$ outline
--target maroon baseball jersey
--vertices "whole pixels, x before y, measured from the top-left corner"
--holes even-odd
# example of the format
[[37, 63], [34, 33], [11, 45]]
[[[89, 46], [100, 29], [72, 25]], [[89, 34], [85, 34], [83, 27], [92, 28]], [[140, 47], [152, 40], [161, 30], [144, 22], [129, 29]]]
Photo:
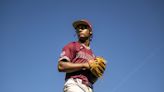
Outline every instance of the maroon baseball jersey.
[[[60, 56], [59, 61], [61, 60], [65, 60], [64, 59], [70, 62], [75, 63], [84, 63], [91, 59], [94, 59], [95, 57], [95, 56], [90, 48], [86, 47], [85, 45], [78, 42], [72, 42], [68, 44], [62, 49], [62, 52]], [[68, 78], [75, 78], [82, 79], [83, 83], [89, 86], [93, 86], [91, 85], [98, 79], [88, 70], [81, 70], [74, 72], [70, 73], [66, 73], [66, 79], [65, 77], [66, 81]]]

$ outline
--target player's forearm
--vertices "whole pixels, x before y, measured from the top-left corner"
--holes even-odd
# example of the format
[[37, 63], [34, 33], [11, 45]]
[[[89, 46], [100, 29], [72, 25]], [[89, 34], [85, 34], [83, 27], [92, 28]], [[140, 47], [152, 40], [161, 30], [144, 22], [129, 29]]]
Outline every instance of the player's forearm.
[[88, 68], [88, 64], [86, 63], [77, 63], [65, 62], [59, 61], [58, 68], [59, 72], [67, 72], [68, 73], [77, 71], [81, 70], [84, 70]]

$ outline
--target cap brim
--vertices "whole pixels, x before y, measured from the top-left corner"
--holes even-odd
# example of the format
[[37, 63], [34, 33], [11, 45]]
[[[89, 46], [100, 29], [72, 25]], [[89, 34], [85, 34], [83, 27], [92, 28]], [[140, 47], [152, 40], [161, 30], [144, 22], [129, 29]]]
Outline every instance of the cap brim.
[[84, 21], [76, 21], [73, 23], [73, 27], [76, 29], [77, 26], [81, 24], [86, 25], [88, 26], [91, 31], [92, 29], [88, 23]]

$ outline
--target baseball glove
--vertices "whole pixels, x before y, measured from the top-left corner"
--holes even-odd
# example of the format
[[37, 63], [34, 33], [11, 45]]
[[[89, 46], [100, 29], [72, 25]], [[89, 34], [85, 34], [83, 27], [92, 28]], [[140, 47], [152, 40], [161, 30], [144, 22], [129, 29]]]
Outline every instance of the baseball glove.
[[91, 62], [89, 62], [90, 70], [94, 76], [99, 77], [101, 77], [103, 74], [106, 68], [106, 60], [102, 57], [97, 57]]

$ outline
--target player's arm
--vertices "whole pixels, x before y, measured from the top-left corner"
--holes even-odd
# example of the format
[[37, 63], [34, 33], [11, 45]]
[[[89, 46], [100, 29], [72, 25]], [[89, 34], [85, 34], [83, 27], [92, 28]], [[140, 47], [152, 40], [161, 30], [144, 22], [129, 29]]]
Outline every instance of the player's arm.
[[58, 66], [58, 71], [61, 72], [65, 72], [69, 73], [81, 70], [89, 69], [89, 64], [87, 63], [72, 63], [68, 61], [64, 60], [60, 60], [62, 61], [59, 61]]

